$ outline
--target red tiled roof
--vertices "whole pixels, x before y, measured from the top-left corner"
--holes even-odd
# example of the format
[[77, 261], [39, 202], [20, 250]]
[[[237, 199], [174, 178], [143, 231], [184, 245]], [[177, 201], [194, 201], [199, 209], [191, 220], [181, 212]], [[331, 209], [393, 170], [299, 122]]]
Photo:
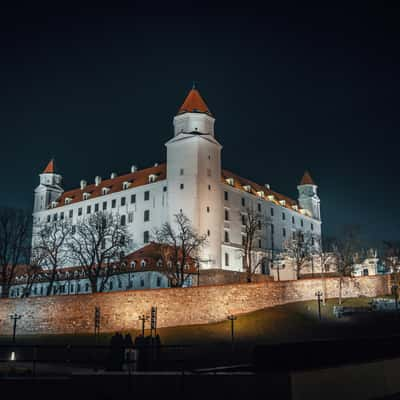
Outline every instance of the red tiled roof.
[[303, 176], [300, 182], [300, 185], [315, 185], [315, 183], [312, 178], [308, 171], [305, 171]]
[[44, 170], [43, 173], [55, 173], [55, 164], [53, 159], [51, 159]]
[[71, 203], [76, 203], [83, 200], [83, 193], [90, 193], [90, 199], [102, 196], [102, 188], [108, 188], [109, 190], [107, 194], [115, 193], [123, 190], [123, 182], [130, 182], [129, 188], [142, 186], [150, 183], [149, 180], [149, 175], [156, 175], [155, 183], [166, 179], [166, 163], [152, 167], [136, 171], [136, 172], [125, 174], [112, 179], [105, 179], [97, 186], [94, 184], [87, 185], [84, 189], [75, 189], [64, 192], [57, 200], [59, 206], [64, 206], [66, 198], [71, 198]]
[[285, 200], [285, 205], [283, 206], [290, 208], [295, 205], [299, 205], [296, 201], [286, 196], [267, 188], [267, 187], [258, 184], [245, 178], [239, 176], [227, 170], [222, 170], [222, 179], [224, 183], [228, 183], [225, 181], [230, 178], [233, 178], [233, 187], [240, 190], [247, 192], [244, 188], [244, 186], [250, 186], [250, 190], [248, 193], [258, 196], [257, 192], [262, 191], [264, 192], [265, 197], [271, 195], [275, 196], [276, 202], [282, 201], [280, 200]]
[[190, 112], [205, 113], [209, 115], [212, 115], [205, 102], [201, 96], [198, 90], [194, 88], [192, 88], [188, 94], [184, 102], [180, 108], [178, 112], [178, 114], [182, 114], [186, 112]]

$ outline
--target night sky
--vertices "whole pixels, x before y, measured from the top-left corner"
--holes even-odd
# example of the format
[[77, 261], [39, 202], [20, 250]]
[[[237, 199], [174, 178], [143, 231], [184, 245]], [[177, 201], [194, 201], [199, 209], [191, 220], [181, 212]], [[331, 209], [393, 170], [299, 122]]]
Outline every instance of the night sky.
[[31, 208], [38, 176], [51, 157], [55, 157], [57, 166], [64, 179], [64, 189], [78, 187], [81, 178], [93, 182], [95, 174], [108, 177], [111, 172], [128, 172], [132, 163], [145, 167], [166, 159], [164, 144], [172, 135], [172, 120], [195, 79], [198, 88], [216, 118], [216, 137], [223, 146], [223, 166], [259, 183], [269, 183], [273, 189], [297, 199], [297, 185], [305, 169], [309, 169], [319, 188], [324, 235], [335, 235], [344, 224], [359, 224], [368, 242], [377, 243], [384, 239], [400, 239], [399, 206], [400, 201], [398, 147], [400, 92], [400, 37], [399, 10], [391, 8], [319, 8], [284, 5], [283, 9], [229, 8], [213, 9], [203, 2], [195, 8], [168, 4], [168, 8], [141, 9], [133, 5], [117, 8], [66, 8], [66, 2], [59, 2], [52, 8], [41, 8], [36, 1], [30, 6], [0, 10], [0, 135], [1, 204]]

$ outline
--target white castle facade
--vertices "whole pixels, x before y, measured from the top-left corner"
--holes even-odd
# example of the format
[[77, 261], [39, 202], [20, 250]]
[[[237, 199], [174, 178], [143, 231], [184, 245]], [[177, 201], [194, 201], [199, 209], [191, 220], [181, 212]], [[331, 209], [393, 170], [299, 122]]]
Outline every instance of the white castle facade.
[[[152, 232], [168, 221], [173, 224], [175, 215], [181, 211], [188, 217], [196, 231], [207, 236], [207, 245], [201, 250], [200, 269], [225, 269], [235, 271], [243, 271], [242, 259], [240, 252], [244, 235], [242, 214], [251, 209], [264, 216], [268, 223], [263, 225], [264, 233], [258, 244], [261, 253], [273, 252], [278, 253], [283, 250], [285, 241], [289, 239], [294, 232], [299, 230], [312, 237], [313, 245], [318, 248], [321, 242], [321, 225], [320, 202], [317, 192], [317, 186], [307, 172], [297, 187], [299, 195], [297, 201], [276, 192], [267, 185], [259, 185], [222, 168], [221, 152], [222, 146], [215, 137], [214, 128], [215, 119], [197, 89], [192, 88], [173, 120], [174, 136], [165, 144], [167, 151], [167, 162], [143, 169], [132, 166], [129, 173], [121, 175], [112, 172], [106, 179], [97, 176], [90, 185], [82, 179], [78, 188], [65, 191], [62, 186], [62, 178], [55, 169], [52, 160], [40, 176], [40, 184], [34, 191], [33, 232], [44, 223], [67, 219], [73, 224], [98, 210], [116, 213], [127, 228], [132, 238], [130, 245], [132, 251], [142, 248], [151, 240]], [[161, 286], [167, 285], [163, 279]]]

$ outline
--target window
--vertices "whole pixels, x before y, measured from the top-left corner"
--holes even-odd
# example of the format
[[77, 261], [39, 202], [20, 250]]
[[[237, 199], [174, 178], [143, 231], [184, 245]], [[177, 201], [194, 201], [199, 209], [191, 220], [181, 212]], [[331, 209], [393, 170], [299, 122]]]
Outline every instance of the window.
[[111, 208], [115, 208], [116, 206], [116, 199], [113, 199], [111, 203]]
[[113, 281], [110, 281], [109, 284], [109, 289], [110, 291], [113, 290]]
[[157, 287], [160, 287], [161, 285], [161, 277], [157, 277], [157, 282], [156, 283]]
[[53, 221], [57, 221], [57, 213], [53, 215]]
[[295, 240], [296, 238], [296, 232], [293, 231], [292, 234], [292, 239]]
[[69, 218], [72, 218], [73, 216], [73, 210], [71, 210], [73, 209], [69, 210]]
[[64, 220], [64, 212], [61, 212], [60, 215], [60, 220]]
[[136, 202], [136, 194], [132, 194], [131, 197], [131, 201], [130, 199], [131, 204], [137, 203]]
[[229, 210], [225, 209], [225, 218], [224, 216], [225, 220], [225, 221], [229, 221]]
[[121, 218], [121, 226], [125, 226], [126, 224], [126, 215], [122, 215]]
[[143, 287], [144, 287], [144, 280], [142, 277], [140, 280], [140, 286]]
[[262, 248], [262, 242], [260, 238], [258, 241], [258, 247], [261, 248]]
[[229, 266], [229, 254], [227, 253], [225, 253], [225, 266]]
[[164, 186], [163, 188], [163, 192], [167, 192], [167, 186]]
[[283, 227], [282, 232], [283, 237], [286, 237], [286, 229], [284, 228]]
[[211, 212], [210, 211], [210, 207], [208, 205], [206, 208], [207, 213]]
[[146, 267], [147, 263], [146, 264], [146, 260], [141, 260], [141, 266], [142, 268]]
[[257, 224], [258, 228], [258, 230], [261, 230], [262, 226], [261, 220], [258, 220]]
[[258, 212], [261, 212], [261, 205], [259, 202], [257, 205]]
[[241, 216], [241, 219], [242, 225], [246, 225], [246, 217], [243, 213]]
[[49, 215], [47, 215], [47, 222], [50, 222], [51, 220], [51, 216]]
[[184, 170], [182, 167], [180, 170], [180, 174], [181, 176], [184, 175]]
[[[314, 227], [312, 223], [311, 222], [310, 228], [311, 226], [311, 230], [314, 230]], [[302, 220], [302, 222], [303, 222], [303, 221]], [[303, 224], [302, 225], [303, 227]]]
[[182, 182], [180, 185], [180, 189], [183, 190], [184, 189], [184, 185]]
[[211, 185], [209, 183], [208, 188], [209, 192], [211, 189]]
[[207, 236], [210, 236], [210, 230], [207, 230]]
[[78, 208], [78, 216], [81, 216], [82, 214], [82, 208]]
[[207, 168], [207, 176], [211, 177], [212, 173], [211, 174], [211, 169], [209, 168]]
[[274, 216], [274, 210], [271, 206], [270, 211], [270, 215], [273, 216]]
[[227, 201], [229, 200], [229, 196], [227, 191], [224, 191], [224, 200]]
[[135, 268], [136, 264], [136, 262], [135, 261], [131, 261], [130, 266], [131, 264], [131, 268]]
[[89, 283], [86, 283], [85, 286], [85, 291], [88, 292], [89, 290]]
[[72, 225], [71, 229], [71, 233], [74, 234], [76, 233], [76, 226], [74, 225]]
[[97, 202], [94, 207], [95, 212], [98, 212], [99, 210], [99, 205]]
[[241, 200], [241, 204], [244, 208], [245, 204], [245, 198], [242, 197]]
[[149, 221], [150, 217], [150, 212], [149, 210], [145, 210], [144, 213], [144, 219], [145, 223], [147, 221]]
[[118, 280], [118, 288], [121, 289], [122, 288], [122, 284], [121, 280]]
[[150, 199], [150, 191], [145, 191], [144, 194], [144, 200], [146, 201]]
[[315, 241], [313, 236], [311, 239], [311, 245], [314, 246]]
[[126, 202], [126, 197], [121, 197], [121, 198], [120, 202], [121, 206], [125, 206]]
[[282, 220], [285, 220], [285, 216], [286, 217], [284, 212], [283, 214], [282, 212]]
[[229, 233], [228, 231], [224, 231], [224, 240], [225, 242], [229, 242]]
[[78, 281], [77, 286], [77, 293], [79, 293], [81, 289], [80, 283]]
[[274, 233], [274, 226], [275, 225], [271, 224], [271, 235], [275, 234]]
[[87, 214], [90, 214], [91, 212], [91, 207], [92, 206], [88, 205], [86, 211]]
[[143, 241], [144, 243], [148, 243], [149, 241], [149, 231], [144, 231], [143, 236]]
[[128, 215], [128, 223], [132, 223], [133, 221], [133, 212], [129, 212]]
[[103, 202], [102, 205], [102, 209], [105, 210], [107, 209], [107, 202]]

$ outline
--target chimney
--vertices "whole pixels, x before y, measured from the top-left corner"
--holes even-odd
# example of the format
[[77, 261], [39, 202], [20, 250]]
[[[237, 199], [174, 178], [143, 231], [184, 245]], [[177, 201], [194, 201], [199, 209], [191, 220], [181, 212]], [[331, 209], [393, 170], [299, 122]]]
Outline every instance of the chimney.
[[87, 182], [85, 180], [81, 180], [80, 183], [80, 187], [82, 191], [87, 185]]
[[96, 176], [95, 179], [95, 185], [98, 186], [99, 186], [102, 180], [103, 179], [99, 176]]
[[116, 172], [112, 172], [110, 176], [110, 179], [115, 179], [117, 177], [117, 173]]
[[137, 171], [138, 169], [139, 168], [135, 165], [132, 165], [131, 168], [131, 173], [133, 173]]
[[270, 189], [270, 185], [268, 184], [264, 184], [264, 186], [268, 189]]

